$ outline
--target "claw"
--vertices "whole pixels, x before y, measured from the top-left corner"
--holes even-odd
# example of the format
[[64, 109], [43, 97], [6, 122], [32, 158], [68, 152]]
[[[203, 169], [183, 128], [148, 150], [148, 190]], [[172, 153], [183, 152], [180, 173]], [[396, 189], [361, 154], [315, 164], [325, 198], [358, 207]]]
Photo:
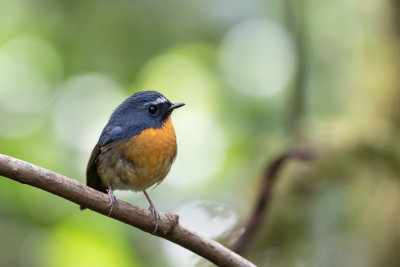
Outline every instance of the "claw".
[[152, 213], [153, 217], [155, 221], [155, 227], [152, 233], [153, 234], [155, 234], [158, 228], [158, 222], [160, 218], [160, 214], [158, 212], [155, 206], [153, 205], [152, 207], [152, 204], [149, 208]]
[[107, 216], [110, 216], [112, 212], [114, 204], [114, 202], [117, 202], [117, 200], [114, 194], [113, 195], [113, 191], [111, 187], [108, 187], [108, 195], [110, 198], [110, 203], [106, 206], [111, 208], [110, 209], [109, 212]]
[[155, 221], [155, 227], [152, 233], [153, 234], [155, 234], [157, 232], [158, 228], [158, 223], [160, 219], [160, 215], [156, 208], [154, 204], [151, 200], [146, 191], [144, 190], [143, 192], [145, 195], [147, 199], [150, 204], [149, 210], [151, 211], [153, 218]]

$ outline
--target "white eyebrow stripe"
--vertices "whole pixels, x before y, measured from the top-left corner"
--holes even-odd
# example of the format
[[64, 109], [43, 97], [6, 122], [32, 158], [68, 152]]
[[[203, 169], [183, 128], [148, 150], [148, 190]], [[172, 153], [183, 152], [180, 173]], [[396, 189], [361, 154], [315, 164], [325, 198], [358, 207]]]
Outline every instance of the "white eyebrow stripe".
[[153, 103], [157, 104], [164, 103], [168, 102], [168, 100], [164, 97], [158, 97]]

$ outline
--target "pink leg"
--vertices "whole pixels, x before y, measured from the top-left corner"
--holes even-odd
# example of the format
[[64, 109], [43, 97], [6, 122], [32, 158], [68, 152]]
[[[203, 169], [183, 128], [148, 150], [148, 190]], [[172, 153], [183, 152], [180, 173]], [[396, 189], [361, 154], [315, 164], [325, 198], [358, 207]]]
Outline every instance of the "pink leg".
[[152, 233], [152, 234], [156, 233], [156, 232], [158, 228], [158, 222], [160, 218], [160, 216], [154, 204], [150, 198], [145, 190], [143, 190], [143, 192], [145, 195], [147, 199], [150, 204], [150, 206], [149, 208], [152, 213], [153, 217], [155, 221], [155, 227]]

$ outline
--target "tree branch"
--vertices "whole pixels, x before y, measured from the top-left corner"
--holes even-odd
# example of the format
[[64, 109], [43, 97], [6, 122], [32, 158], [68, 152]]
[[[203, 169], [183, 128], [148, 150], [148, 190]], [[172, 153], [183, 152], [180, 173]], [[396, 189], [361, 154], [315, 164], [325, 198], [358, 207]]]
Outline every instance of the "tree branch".
[[251, 242], [263, 219], [266, 216], [276, 180], [279, 172], [288, 159], [295, 159], [304, 161], [313, 159], [314, 155], [312, 152], [305, 149], [298, 148], [286, 152], [281, 155], [268, 164], [264, 173], [264, 176], [260, 190], [259, 196], [254, 208], [253, 212], [248, 221], [244, 231], [240, 236], [233, 246], [233, 251], [242, 256], [246, 249]]
[[[33, 186], [54, 194], [107, 216], [109, 199], [107, 195], [84, 185], [72, 179], [48, 170], [20, 160], [4, 155], [0, 154], [0, 175], [10, 178], [19, 182]], [[220, 266], [256, 266], [219, 243], [190, 230], [179, 224], [178, 215], [168, 213], [161, 213], [158, 230], [155, 235], [171, 241], [207, 259], [213, 263]], [[117, 205], [115, 205], [110, 216], [115, 219], [147, 232], [151, 233], [154, 228], [154, 223], [151, 212], [147, 209], [143, 209], [123, 201], [119, 200]]]

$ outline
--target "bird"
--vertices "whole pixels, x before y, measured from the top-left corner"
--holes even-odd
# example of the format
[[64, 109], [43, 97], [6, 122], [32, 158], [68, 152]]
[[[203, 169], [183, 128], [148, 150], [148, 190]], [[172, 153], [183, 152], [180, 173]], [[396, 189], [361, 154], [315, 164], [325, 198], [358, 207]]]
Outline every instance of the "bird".
[[[86, 170], [86, 178], [87, 186], [107, 194], [110, 198], [108, 215], [110, 216], [117, 200], [113, 192], [115, 190], [123, 190], [142, 191], [150, 204], [150, 208], [155, 224], [153, 235], [157, 230], [160, 216], [154, 204], [145, 190], [152, 186], [160, 184], [169, 172], [177, 154], [176, 134], [171, 119], [171, 115], [174, 110], [185, 105], [184, 103], [172, 103], [162, 94], [156, 91], [142, 91], [133, 94], [118, 106], [111, 115], [98, 140], [92, 151]], [[81, 205], [81, 210], [86, 208]]]

